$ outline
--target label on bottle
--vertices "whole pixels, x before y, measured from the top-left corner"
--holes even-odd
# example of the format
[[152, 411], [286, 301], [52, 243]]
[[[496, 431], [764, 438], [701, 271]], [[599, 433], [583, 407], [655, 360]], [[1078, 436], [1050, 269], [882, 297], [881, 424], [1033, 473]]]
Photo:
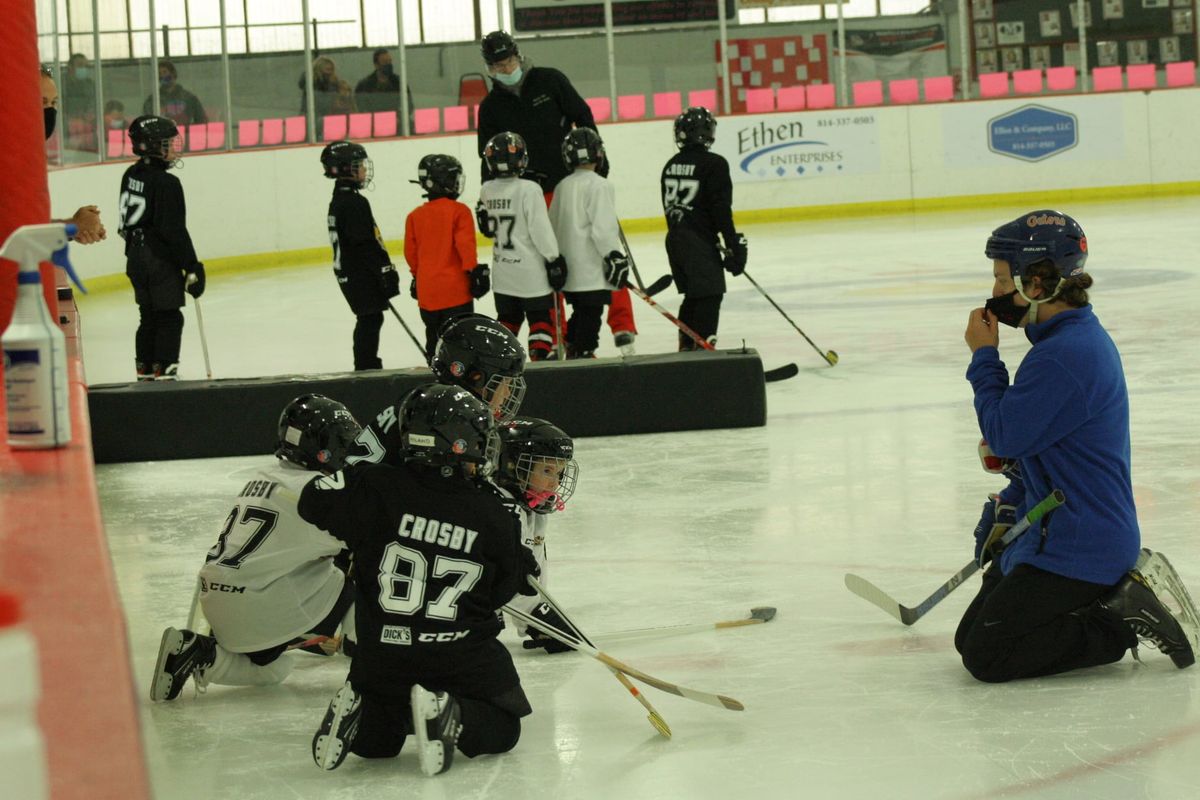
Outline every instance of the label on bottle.
[[27, 435], [37, 435], [45, 433], [40, 417], [36, 387], [40, 370], [41, 359], [39, 349], [25, 349], [5, 348], [4, 356], [5, 387], [7, 402], [8, 433], [12, 434]]

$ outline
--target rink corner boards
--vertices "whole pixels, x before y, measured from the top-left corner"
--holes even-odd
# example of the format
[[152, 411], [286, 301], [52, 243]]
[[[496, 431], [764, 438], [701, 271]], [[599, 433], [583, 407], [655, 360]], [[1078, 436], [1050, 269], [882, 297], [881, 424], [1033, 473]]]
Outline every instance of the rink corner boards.
[[[416, 386], [433, 380], [429, 370], [415, 368], [366, 372], [98, 385], [89, 387], [88, 397], [95, 462], [108, 463], [270, 454], [274, 449], [278, 416], [285, 405], [300, 394], [319, 393], [341, 400], [363, 424]], [[679, 353], [527, 365], [528, 390], [520, 414], [550, 419], [574, 437], [581, 437], [762, 426], [766, 423], [766, 395], [762, 362], [756, 350]]]

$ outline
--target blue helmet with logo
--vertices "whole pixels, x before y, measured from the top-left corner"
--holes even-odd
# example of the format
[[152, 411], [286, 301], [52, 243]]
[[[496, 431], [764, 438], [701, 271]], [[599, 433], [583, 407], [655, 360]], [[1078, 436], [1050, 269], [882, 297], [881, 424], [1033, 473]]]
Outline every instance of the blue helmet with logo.
[[1012, 276], [1018, 279], [1027, 277], [1029, 266], [1044, 261], [1051, 262], [1061, 278], [1066, 279], [1083, 273], [1088, 254], [1087, 240], [1082, 228], [1072, 217], [1054, 210], [1039, 210], [1024, 215], [995, 229], [986, 241], [985, 254], [987, 258], [1004, 260], [1009, 263]]

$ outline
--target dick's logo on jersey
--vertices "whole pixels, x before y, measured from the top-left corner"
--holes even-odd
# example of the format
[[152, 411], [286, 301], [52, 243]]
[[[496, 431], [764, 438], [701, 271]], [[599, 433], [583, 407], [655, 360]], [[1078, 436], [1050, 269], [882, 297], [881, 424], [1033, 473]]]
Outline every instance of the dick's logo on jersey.
[[386, 625], [382, 627], [380, 638], [381, 643], [398, 645], [412, 645], [412, 633], [410, 628], [406, 626]]

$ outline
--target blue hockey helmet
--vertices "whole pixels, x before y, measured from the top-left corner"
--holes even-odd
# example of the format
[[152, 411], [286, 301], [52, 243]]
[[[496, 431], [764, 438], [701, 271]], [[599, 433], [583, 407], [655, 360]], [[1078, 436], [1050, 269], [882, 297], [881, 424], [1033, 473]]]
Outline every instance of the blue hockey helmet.
[[1013, 279], [1026, 278], [1030, 266], [1043, 261], [1051, 261], [1061, 278], [1066, 279], [1083, 273], [1088, 254], [1087, 239], [1081, 226], [1071, 217], [1055, 210], [1038, 210], [1022, 216], [995, 229], [989, 237], [985, 247], [986, 258], [1008, 261]]

